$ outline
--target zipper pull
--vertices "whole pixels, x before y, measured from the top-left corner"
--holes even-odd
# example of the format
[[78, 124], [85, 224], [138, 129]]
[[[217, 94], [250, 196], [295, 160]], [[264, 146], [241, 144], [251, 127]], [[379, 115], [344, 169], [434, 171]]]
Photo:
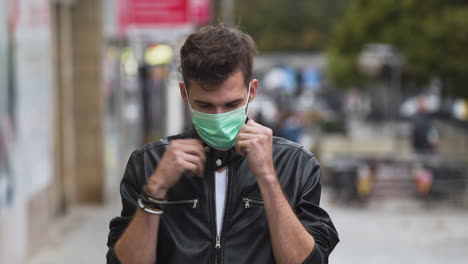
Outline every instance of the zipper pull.
[[245, 204], [245, 208], [250, 208], [250, 200], [248, 198], [244, 198], [243, 201]]
[[216, 236], [216, 241], [215, 248], [217, 249], [221, 248], [221, 236], [219, 235]]
[[193, 208], [197, 208], [198, 206], [198, 199], [195, 199], [191, 202], [193, 202]]

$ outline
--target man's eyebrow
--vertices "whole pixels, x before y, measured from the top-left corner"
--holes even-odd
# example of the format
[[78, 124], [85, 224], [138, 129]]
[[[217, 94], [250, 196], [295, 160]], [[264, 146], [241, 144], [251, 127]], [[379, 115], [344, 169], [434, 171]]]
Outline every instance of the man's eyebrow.
[[[244, 99], [242, 98], [238, 98], [240, 99], [236, 99], [232, 101], [226, 102], [225, 105], [231, 104], [235, 104], [240, 102]], [[212, 103], [200, 100], [197, 100], [197, 99], [193, 101], [197, 104], [212, 105]]]
[[238, 99], [225, 103], [226, 105], [239, 103], [244, 99], [240, 98], [242, 99]]
[[209, 102], [204, 101], [200, 100], [194, 100], [194, 102], [198, 104], [202, 104], [211, 105], [211, 103]]

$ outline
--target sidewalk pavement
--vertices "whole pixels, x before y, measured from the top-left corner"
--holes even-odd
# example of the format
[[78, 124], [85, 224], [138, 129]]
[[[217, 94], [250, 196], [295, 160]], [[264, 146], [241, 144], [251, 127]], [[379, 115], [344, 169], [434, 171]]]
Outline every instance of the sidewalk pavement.
[[60, 219], [50, 232], [51, 238], [41, 251], [30, 257], [26, 264], [84, 264], [105, 263], [105, 257], [107, 250], [106, 242], [107, 244], [108, 227], [110, 219], [118, 215], [120, 211], [120, 205], [116, 202], [103, 206], [80, 206], [71, 209], [70, 213], [62, 219]]
[[[438, 264], [443, 263], [460, 264], [465, 263], [468, 258], [468, 209], [445, 206], [438, 206], [428, 209], [413, 201], [379, 201], [372, 204], [367, 208], [358, 208], [338, 206], [329, 203], [330, 199], [325, 188], [322, 206], [329, 212], [340, 235], [341, 241], [330, 257], [330, 263], [339, 264]], [[83, 264], [105, 263], [106, 245], [109, 219], [119, 214], [120, 205], [115, 203], [100, 207], [79, 207], [75, 208], [53, 228], [52, 234], [53, 240], [39, 253], [31, 257], [27, 264]]]
[[330, 263], [347, 264], [437, 264], [443, 263], [458, 264], [467, 263], [468, 255], [468, 209], [441, 205], [427, 209], [420, 204], [404, 200], [399, 201], [381, 201], [368, 208], [355, 208], [333, 207], [328, 210], [339, 232], [341, 241], [335, 249], [330, 259]]

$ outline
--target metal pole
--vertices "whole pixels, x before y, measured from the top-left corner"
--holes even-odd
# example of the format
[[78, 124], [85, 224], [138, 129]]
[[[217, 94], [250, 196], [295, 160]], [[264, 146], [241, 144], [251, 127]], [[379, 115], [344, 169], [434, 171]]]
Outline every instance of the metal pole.
[[226, 26], [233, 26], [234, 24], [234, 0], [223, 0], [221, 1], [222, 17], [223, 21]]

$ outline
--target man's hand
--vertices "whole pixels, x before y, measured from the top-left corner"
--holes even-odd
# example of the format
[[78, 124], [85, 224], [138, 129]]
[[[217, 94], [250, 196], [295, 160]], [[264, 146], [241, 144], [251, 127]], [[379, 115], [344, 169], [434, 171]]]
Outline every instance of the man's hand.
[[197, 139], [182, 139], [178, 140], [172, 140], [169, 146], [165, 152], [157, 168], [148, 181], [147, 186], [148, 193], [157, 198], [161, 198], [165, 197], [168, 190], [178, 182], [184, 172], [188, 171], [191, 176], [195, 175], [202, 176], [204, 175], [204, 169], [206, 158], [203, 146], [201, 141]]
[[272, 153], [272, 130], [259, 124], [252, 120], [249, 120], [241, 129], [235, 147], [237, 152], [242, 155], [247, 156], [249, 167], [253, 174], [259, 179], [264, 179], [267, 177], [275, 176]]
[[241, 128], [236, 145], [236, 151], [242, 155], [247, 155], [249, 168], [256, 177], [264, 204], [270, 233], [271, 242], [273, 249], [273, 254], [277, 263], [303, 263], [306, 258], [310, 255], [315, 245], [315, 240], [306, 230], [290, 206], [284, 194], [273, 165], [272, 148], [272, 133], [271, 129], [260, 125], [252, 120], [249, 120], [245, 126]]
[[[194, 139], [181, 139], [179, 140], [172, 140], [169, 145], [158, 164], [157, 168], [148, 180], [146, 187], [149, 194], [156, 198], [164, 199], [169, 189], [178, 182], [184, 172], [188, 171], [191, 176], [204, 174], [205, 155], [201, 140]], [[160, 216], [146, 213], [142, 209], [138, 209], [133, 218], [120, 239], [116, 243], [114, 248], [116, 256], [120, 260], [119, 263], [154, 263], [157, 259], [157, 242], [160, 220]]]

